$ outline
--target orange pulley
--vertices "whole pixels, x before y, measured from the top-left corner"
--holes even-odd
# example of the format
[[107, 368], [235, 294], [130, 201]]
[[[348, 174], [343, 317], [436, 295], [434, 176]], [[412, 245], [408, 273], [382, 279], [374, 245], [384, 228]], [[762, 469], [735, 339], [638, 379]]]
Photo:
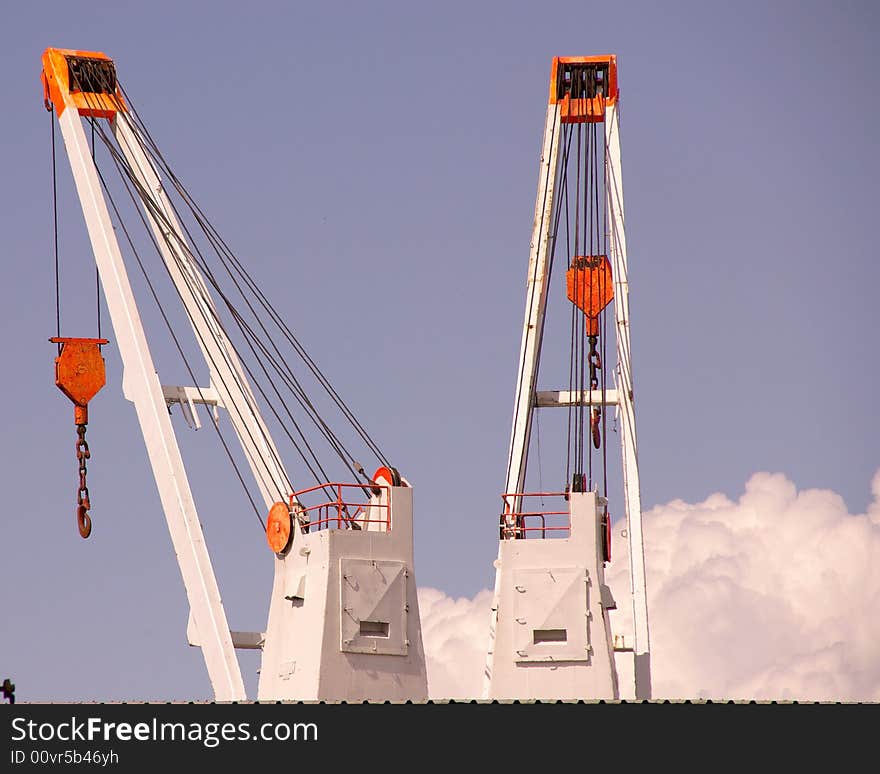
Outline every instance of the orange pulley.
[[274, 503], [270, 508], [266, 525], [267, 541], [273, 552], [280, 555], [284, 554], [290, 545], [292, 533], [292, 527], [291, 508], [286, 504], [280, 501]]
[[86, 461], [91, 455], [85, 438], [86, 426], [88, 422], [88, 403], [106, 383], [105, 364], [100, 349], [101, 345], [109, 343], [107, 339], [54, 337], [49, 340], [59, 345], [59, 353], [55, 360], [55, 381], [60, 390], [74, 403], [74, 417], [77, 428], [76, 448], [79, 465], [79, 486], [77, 496], [77, 522], [80, 534], [84, 538], [88, 538], [91, 532], [91, 520], [88, 513], [90, 506], [89, 494], [86, 481]]

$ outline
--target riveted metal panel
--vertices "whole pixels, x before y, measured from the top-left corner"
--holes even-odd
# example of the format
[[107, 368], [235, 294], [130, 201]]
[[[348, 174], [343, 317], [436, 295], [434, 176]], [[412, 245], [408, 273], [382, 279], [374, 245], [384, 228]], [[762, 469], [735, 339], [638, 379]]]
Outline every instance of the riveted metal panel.
[[522, 569], [514, 571], [514, 608], [516, 639], [516, 662], [576, 661], [588, 661], [590, 656], [588, 592], [589, 576], [585, 568], [543, 568], [539, 569]]
[[400, 561], [341, 558], [340, 563], [340, 649], [344, 652], [389, 655], [406, 655], [408, 651], [407, 624], [407, 575], [406, 564]]

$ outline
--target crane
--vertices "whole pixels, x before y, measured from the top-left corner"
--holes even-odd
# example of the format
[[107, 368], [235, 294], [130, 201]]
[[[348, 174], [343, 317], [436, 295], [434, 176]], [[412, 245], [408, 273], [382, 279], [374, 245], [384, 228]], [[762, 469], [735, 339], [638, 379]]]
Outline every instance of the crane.
[[[506, 477], [499, 526], [499, 544], [483, 696], [494, 699], [618, 699], [620, 694], [616, 660], [620, 653], [632, 653], [635, 697], [651, 698], [650, 655], [630, 339], [627, 256], [619, 137], [620, 105], [616, 55], [553, 58], [527, 276], [526, 302]], [[617, 412], [622, 470], [622, 492], [630, 578], [633, 631], [629, 639], [612, 631], [610, 612], [618, 608], [605, 579], [605, 567], [611, 558], [611, 524], [608, 481], [609, 408]], [[567, 410], [565, 483], [551, 491], [528, 491], [526, 479], [536, 412], [548, 408]], [[570, 315], [569, 389], [541, 390], [538, 384], [547, 312], [564, 293]], [[565, 251], [565, 282], [555, 287], [551, 283], [554, 257]], [[606, 379], [613, 369], [613, 387]], [[606, 320], [613, 306], [613, 323]]]
[[[115, 62], [102, 52], [47, 48], [42, 55], [44, 104], [54, 114], [62, 134], [123, 367], [122, 393], [134, 404], [190, 607], [187, 640], [201, 648], [216, 701], [241, 701], [247, 698], [235, 649], [258, 649], [262, 652], [258, 694], [259, 700], [425, 700], [427, 685], [413, 559], [412, 486], [381, 453], [197, 205], [170, 168], [117, 77]], [[199, 428], [198, 407], [211, 409], [218, 429], [221, 408], [229, 421], [260, 494], [265, 522], [253, 502], [275, 565], [266, 632], [237, 632], [230, 629], [171, 417], [175, 405], [192, 426]], [[95, 134], [103, 141], [184, 309], [209, 376], [207, 386], [163, 384], [158, 375], [115, 228], [119, 226], [158, 303], [156, 292], [93, 153]], [[81, 536], [88, 537], [92, 529], [85, 475], [87, 404], [104, 382], [103, 340], [62, 337], [58, 321], [56, 383], [74, 403], [80, 466], [77, 518]], [[379, 465], [370, 477], [319, 414], [287, 358], [300, 357], [361, 437], [378, 453]], [[280, 393], [285, 387], [358, 482], [321, 480], [324, 468]], [[267, 406], [318, 483], [296, 492], [261, 406]], [[195, 240], [199, 230], [245, 300], [248, 308], [234, 306]], [[293, 349], [289, 357], [269, 337], [269, 327]], [[231, 340], [236, 329], [249, 348], [251, 363], [245, 362], [245, 349]], [[181, 333], [168, 323], [169, 333], [182, 354]], [[90, 150], [83, 120], [91, 126], [93, 143]], [[195, 381], [194, 369], [184, 356], [188, 371]]]

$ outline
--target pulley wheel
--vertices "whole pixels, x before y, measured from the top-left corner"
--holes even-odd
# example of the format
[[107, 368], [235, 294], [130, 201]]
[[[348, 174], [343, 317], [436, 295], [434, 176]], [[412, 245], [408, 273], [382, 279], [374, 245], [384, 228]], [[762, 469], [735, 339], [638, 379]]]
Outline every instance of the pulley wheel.
[[267, 542], [272, 550], [277, 554], [283, 554], [288, 548], [291, 541], [292, 523], [289, 506], [282, 502], [276, 502], [270, 507], [266, 525]]

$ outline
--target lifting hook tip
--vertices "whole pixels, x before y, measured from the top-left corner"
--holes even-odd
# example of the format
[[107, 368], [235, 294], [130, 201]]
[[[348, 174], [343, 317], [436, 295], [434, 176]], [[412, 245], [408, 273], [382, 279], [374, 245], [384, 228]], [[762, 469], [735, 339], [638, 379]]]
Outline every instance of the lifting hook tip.
[[87, 539], [91, 533], [91, 520], [87, 512], [88, 506], [87, 500], [85, 502], [77, 507], [77, 521], [79, 533], [83, 539]]

